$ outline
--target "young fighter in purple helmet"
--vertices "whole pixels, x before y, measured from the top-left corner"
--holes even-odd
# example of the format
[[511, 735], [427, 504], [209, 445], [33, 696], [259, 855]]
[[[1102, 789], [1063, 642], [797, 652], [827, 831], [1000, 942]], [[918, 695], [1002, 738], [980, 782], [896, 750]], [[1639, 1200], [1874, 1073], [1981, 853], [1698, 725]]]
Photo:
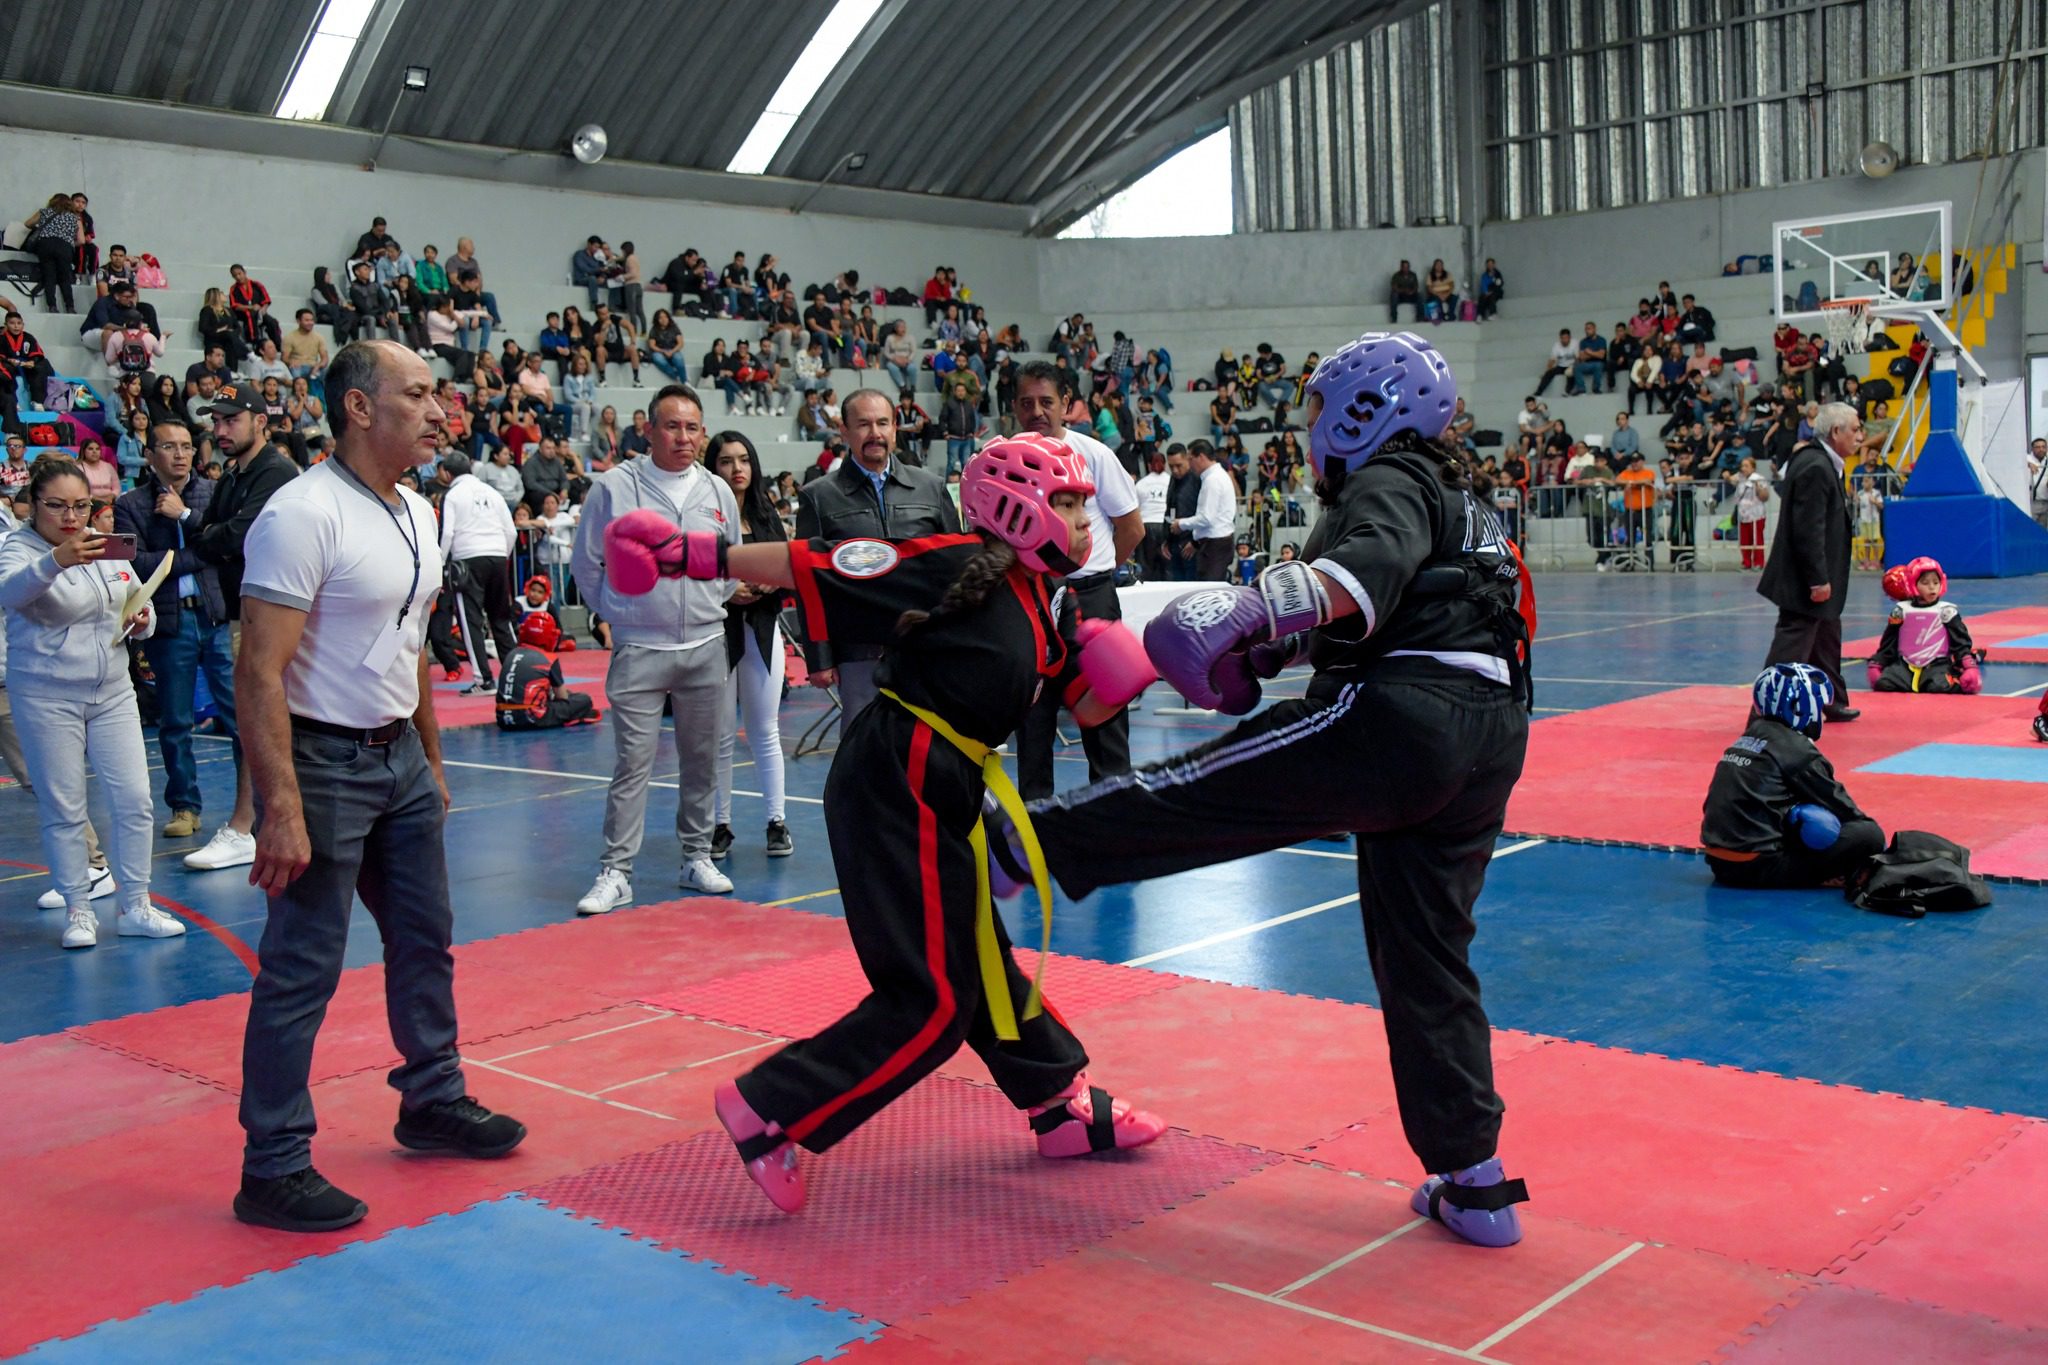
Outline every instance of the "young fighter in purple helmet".
[[[1299, 560], [1274, 565], [1250, 587], [1208, 587], [1175, 598], [1145, 632], [1146, 648], [1163, 676], [1195, 704], [1243, 715], [1260, 699], [1260, 683], [1300, 656], [1315, 668], [1304, 699], [1283, 701], [1192, 752], [1031, 805], [1031, 818], [1054, 878], [1076, 898], [1107, 884], [1157, 877], [1289, 845], [1334, 829], [1355, 831], [1364, 926], [1405, 1134], [1427, 1173], [1413, 1207], [1471, 1242], [1500, 1247], [1519, 1241], [1523, 1182], [1505, 1178], [1495, 1151], [1503, 1107], [1492, 1083], [1489, 1025], [1468, 955], [1474, 910], [1527, 744], [1529, 602], [1524, 571], [1486, 498], [1474, 493], [1456, 451], [1439, 440], [1455, 410], [1456, 380], [1432, 345], [1409, 333], [1369, 333], [1322, 361], [1307, 384], [1310, 455], [1327, 508]], [[1020, 872], [1011, 839], [989, 841], [1005, 884]]]

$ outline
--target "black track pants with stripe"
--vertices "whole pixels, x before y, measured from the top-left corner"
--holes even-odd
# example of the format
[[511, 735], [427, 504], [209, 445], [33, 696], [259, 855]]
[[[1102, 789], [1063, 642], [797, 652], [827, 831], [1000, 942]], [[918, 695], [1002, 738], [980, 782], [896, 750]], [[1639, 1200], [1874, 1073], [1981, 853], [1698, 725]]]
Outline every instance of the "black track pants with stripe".
[[[985, 1008], [974, 936], [976, 870], [968, 835], [979, 814], [983, 785], [979, 767], [888, 699], [880, 699], [853, 719], [827, 778], [825, 812], [848, 930], [872, 991], [852, 1011], [813, 1037], [789, 1044], [737, 1081], [747, 1103], [811, 1151], [825, 1151], [939, 1066], [965, 1042], [979, 1054], [1007, 1098], [1020, 1109], [1042, 1103], [1065, 1087], [1087, 1064], [1086, 1051], [1049, 1005], [1036, 1019], [1018, 1019], [1020, 1040], [1000, 1043]], [[1029, 989], [1029, 978], [1016, 966], [998, 915], [1013, 1004], [1021, 1016]]]
[[1411, 669], [1389, 660], [1364, 682], [1317, 676], [1306, 699], [1283, 701], [1192, 751], [1033, 805], [1033, 819], [1054, 876], [1070, 895], [1223, 862], [1338, 831], [1356, 831], [1360, 896], [1366, 942], [1382, 1010], [1405, 1135], [1428, 1171], [1445, 1173], [1493, 1156], [1503, 1108], [1492, 1082], [1489, 1026], [1467, 953], [1475, 931], [1473, 911], [1527, 746], [1527, 715], [1508, 689], [1427, 661]]

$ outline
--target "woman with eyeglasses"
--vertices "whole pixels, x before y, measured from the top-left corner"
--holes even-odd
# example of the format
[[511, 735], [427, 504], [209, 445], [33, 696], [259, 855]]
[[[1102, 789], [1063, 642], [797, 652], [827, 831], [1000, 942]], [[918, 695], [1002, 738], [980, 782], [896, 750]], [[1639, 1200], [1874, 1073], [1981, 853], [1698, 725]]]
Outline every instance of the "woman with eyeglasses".
[[127, 595], [140, 584], [133, 561], [104, 559], [113, 541], [90, 525], [95, 504], [84, 471], [67, 459], [39, 459], [29, 481], [31, 519], [0, 543], [0, 611], [5, 611], [7, 686], [37, 799], [44, 853], [68, 914], [61, 941], [66, 949], [95, 946], [99, 924], [90, 903], [91, 875], [86, 833], [88, 759], [99, 776], [110, 813], [113, 866], [121, 900], [116, 930], [122, 935], [161, 938], [183, 935], [185, 925], [151, 905], [152, 793], [125, 641], [154, 633], [154, 614], [145, 598], [130, 615]]

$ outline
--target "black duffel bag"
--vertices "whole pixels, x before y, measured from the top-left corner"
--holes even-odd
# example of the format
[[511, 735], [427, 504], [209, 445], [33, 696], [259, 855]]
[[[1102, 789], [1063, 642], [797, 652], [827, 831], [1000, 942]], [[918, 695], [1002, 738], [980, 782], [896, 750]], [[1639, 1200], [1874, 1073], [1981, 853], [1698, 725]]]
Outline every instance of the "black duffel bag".
[[1894, 833], [1890, 846], [1845, 878], [1844, 896], [1860, 908], [1903, 917], [1919, 918], [1930, 912], [1950, 912], [1982, 909], [1993, 902], [1987, 881], [1969, 871], [1970, 850], [1939, 835], [1921, 831], [1903, 830]]

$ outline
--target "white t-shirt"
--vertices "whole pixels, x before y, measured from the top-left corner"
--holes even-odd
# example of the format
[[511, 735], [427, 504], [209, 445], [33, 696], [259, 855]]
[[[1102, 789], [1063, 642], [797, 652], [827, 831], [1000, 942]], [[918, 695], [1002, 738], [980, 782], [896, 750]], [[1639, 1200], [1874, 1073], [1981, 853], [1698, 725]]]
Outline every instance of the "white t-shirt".
[[1116, 566], [1113, 519], [1138, 510], [1139, 502], [1133, 481], [1111, 450], [1098, 439], [1070, 426], [1062, 439], [1087, 461], [1096, 493], [1085, 502], [1092, 537], [1089, 558], [1076, 576], [1086, 576], [1113, 571]]
[[[373, 728], [414, 714], [419, 705], [418, 658], [444, 571], [432, 507], [403, 485], [397, 489], [404, 506], [392, 507], [330, 459], [274, 492], [250, 528], [245, 544], [244, 595], [308, 613], [300, 647], [285, 667], [286, 706], [294, 715], [348, 727]], [[395, 655], [383, 637], [397, 635]], [[401, 629], [393, 630], [410, 594]], [[391, 656], [379, 669], [366, 661]]]
[[1136, 481], [1135, 489], [1139, 502], [1142, 520], [1148, 524], [1164, 524], [1166, 514], [1170, 479], [1165, 471], [1148, 474]]

